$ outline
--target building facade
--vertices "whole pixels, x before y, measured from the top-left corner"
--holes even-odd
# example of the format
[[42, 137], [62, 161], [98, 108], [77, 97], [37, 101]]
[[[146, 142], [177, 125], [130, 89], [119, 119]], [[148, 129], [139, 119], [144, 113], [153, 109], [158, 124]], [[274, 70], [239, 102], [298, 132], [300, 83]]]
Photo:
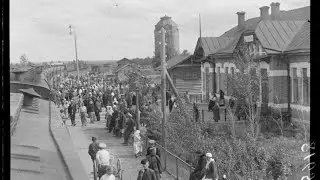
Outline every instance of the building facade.
[[162, 48], [161, 44], [162, 38], [161, 32], [161, 28], [164, 28], [166, 31], [165, 35], [166, 49], [166, 56], [167, 60], [168, 60], [175, 56], [179, 54], [179, 31], [178, 26], [171, 18], [171, 17], [165, 15], [165, 16], [160, 18], [160, 20], [155, 26], [154, 34], [155, 42], [155, 56], [156, 58], [160, 58], [161, 48]]
[[[225, 33], [222, 36], [209, 39], [199, 38], [195, 51], [195, 61], [201, 62], [201, 72], [202, 98], [207, 101], [209, 93], [213, 92], [218, 93], [219, 90], [223, 90], [228, 98], [230, 86], [227, 77], [241, 71], [235, 64], [234, 54], [240, 47], [238, 45], [245, 41], [250, 51], [250, 57], [254, 57], [256, 63], [258, 68], [254, 71], [259, 74], [260, 80], [260, 92], [258, 106], [279, 110], [279, 109], [290, 112], [292, 119], [297, 119], [310, 120], [310, 22], [310, 6], [286, 11], [280, 10], [280, 3], [271, 3], [271, 12], [269, 15], [269, 6], [264, 6], [260, 8], [260, 17], [252, 18], [245, 21], [245, 12], [238, 12], [238, 25]], [[212, 40], [212, 47], [202, 42]], [[223, 39], [225, 43], [219, 43], [220, 46], [215, 46], [214, 41], [222, 42]]]

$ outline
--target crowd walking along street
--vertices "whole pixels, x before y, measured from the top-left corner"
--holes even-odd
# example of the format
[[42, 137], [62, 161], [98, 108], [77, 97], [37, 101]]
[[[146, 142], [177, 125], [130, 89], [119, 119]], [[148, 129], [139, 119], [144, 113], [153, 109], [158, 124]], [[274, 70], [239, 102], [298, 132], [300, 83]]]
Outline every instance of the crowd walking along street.
[[[105, 84], [105, 91], [100, 80], [91, 80], [92, 84], [86, 84], [88, 76], [83, 76], [78, 86], [75, 79], [68, 78], [57, 87], [53, 87], [53, 101], [56, 105], [56, 108], [60, 108], [61, 116], [61, 126], [67, 126], [70, 136], [85, 168], [89, 177], [93, 180], [94, 174], [93, 163], [97, 162], [98, 166], [97, 170], [102, 172], [101, 167], [105, 170], [111, 165], [115, 168], [119, 168], [117, 163], [120, 162], [122, 179], [126, 180], [137, 179], [139, 170], [142, 168], [141, 160], [148, 158], [150, 163], [149, 168], [153, 169], [156, 173], [157, 180], [162, 179], [173, 179], [172, 176], [163, 171], [159, 157], [160, 152], [158, 148], [154, 149], [157, 155], [152, 155], [153, 147], [149, 147], [146, 154], [143, 154], [142, 148], [147, 145], [142, 142], [139, 129], [137, 131], [133, 115], [136, 112], [131, 108], [136, 106], [136, 103], [128, 98], [134, 98], [134, 94], [126, 91], [124, 87], [116, 83], [109, 84]], [[106, 159], [106, 163], [101, 163], [101, 159]], [[124, 94], [119, 94], [119, 88]], [[155, 144], [154, 139], [149, 144]], [[103, 178], [98, 172], [97, 176]], [[68, 121], [65, 117], [69, 117]], [[152, 166], [156, 163], [156, 167]], [[124, 100], [127, 99], [129, 103]]]
[[[139, 0], [133, 2], [113, 0], [101, 1], [56, 1], [50, 0], [46, 3], [12, 0], [14, 5], [10, 27], [10, 77], [10, 101], [11, 173], [15, 179], [29, 179], [94, 180], [243, 180], [313, 179], [314, 164], [311, 160], [314, 148], [310, 138], [310, 6], [308, 1], [278, 2], [257, 5], [243, 1], [228, 0], [217, 3], [192, 1], [186, 1], [184, 5], [168, 0], [144, 2]], [[168, 12], [160, 17], [158, 12]]]

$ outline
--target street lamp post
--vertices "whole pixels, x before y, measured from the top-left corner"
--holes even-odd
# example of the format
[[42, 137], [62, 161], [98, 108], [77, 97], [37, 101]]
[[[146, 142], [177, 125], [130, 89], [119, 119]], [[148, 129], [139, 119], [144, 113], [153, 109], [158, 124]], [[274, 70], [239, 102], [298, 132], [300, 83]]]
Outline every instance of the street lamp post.
[[[76, 60], [77, 74], [77, 78], [79, 84], [79, 66], [78, 61], [77, 46], [77, 38], [75, 29], [73, 26], [73, 29], [72, 28], [71, 24], [70, 26], [69, 24], [70, 34], [70, 35], [74, 34], [75, 48], [75, 56]], [[73, 32], [72, 34], [72, 30], [74, 31]]]

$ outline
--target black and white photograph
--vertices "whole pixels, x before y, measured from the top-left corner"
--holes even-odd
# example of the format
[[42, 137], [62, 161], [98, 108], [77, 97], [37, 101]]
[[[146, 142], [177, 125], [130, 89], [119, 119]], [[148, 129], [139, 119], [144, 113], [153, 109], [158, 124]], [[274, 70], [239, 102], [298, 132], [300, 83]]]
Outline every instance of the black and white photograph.
[[9, 49], [8, 94], [10, 101], [10, 144], [10, 166], [10, 179], [15, 180], [223, 180], [306, 180], [317, 179], [313, 171], [317, 163], [311, 160], [316, 143], [310, 137], [310, 33], [311, 29], [310, 12], [310, 0], [126, 0], [68, 0], [64, 1], [50, 0], [9, 0]]

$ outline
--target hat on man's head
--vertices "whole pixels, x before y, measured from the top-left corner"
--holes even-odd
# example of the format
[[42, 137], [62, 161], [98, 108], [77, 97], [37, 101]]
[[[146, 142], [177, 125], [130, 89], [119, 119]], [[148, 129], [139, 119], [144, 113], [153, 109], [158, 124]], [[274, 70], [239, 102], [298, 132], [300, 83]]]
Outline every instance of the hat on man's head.
[[99, 148], [102, 149], [106, 149], [107, 147], [108, 146], [104, 143], [99, 143]]
[[97, 139], [97, 138], [93, 136], [92, 139], [93, 141]]
[[206, 157], [208, 157], [212, 158], [212, 154], [210, 153], [206, 153]]
[[154, 144], [155, 142], [155, 140], [149, 140], [149, 144]]

